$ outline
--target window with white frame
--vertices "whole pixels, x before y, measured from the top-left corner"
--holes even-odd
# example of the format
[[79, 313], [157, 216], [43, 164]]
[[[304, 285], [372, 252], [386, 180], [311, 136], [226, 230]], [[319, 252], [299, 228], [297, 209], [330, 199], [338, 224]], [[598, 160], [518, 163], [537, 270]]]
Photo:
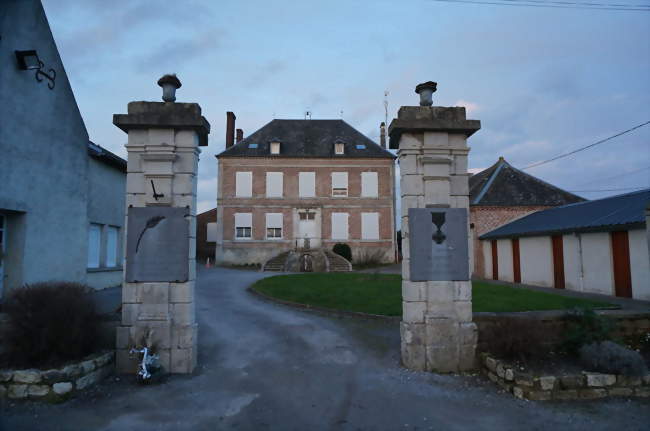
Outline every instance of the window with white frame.
[[331, 218], [331, 235], [333, 240], [347, 240], [349, 236], [348, 221], [348, 213], [332, 213]]
[[299, 172], [299, 197], [315, 197], [315, 172]]
[[361, 172], [361, 181], [362, 185], [361, 196], [364, 197], [378, 197], [378, 176], [377, 172]]
[[282, 239], [283, 217], [283, 213], [266, 213], [266, 219], [267, 239]]
[[338, 142], [336, 143], [335, 144], [335, 154], [340, 155], [344, 154], [344, 143]]
[[273, 154], [280, 154], [280, 142], [271, 142], [270, 147], [270, 153]]
[[266, 197], [283, 197], [283, 172], [266, 172]]
[[87, 264], [87, 268], [100, 268], [101, 241], [101, 232], [102, 228], [100, 224], [90, 223], [88, 230], [88, 241]]
[[361, 213], [361, 223], [362, 239], [367, 240], [375, 240], [379, 239], [379, 213], [375, 212], [369, 213]]
[[112, 226], [108, 226], [106, 229], [106, 267], [114, 267], [118, 266], [118, 246], [119, 248], [118, 240], [119, 228]]
[[348, 172], [332, 172], [331, 176], [332, 182], [332, 197], [348, 197]]
[[252, 172], [236, 172], [235, 191], [236, 197], [252, 197]]
[[235, 213], [235, 239], [250, 239], [252, 236], [252, 213]]

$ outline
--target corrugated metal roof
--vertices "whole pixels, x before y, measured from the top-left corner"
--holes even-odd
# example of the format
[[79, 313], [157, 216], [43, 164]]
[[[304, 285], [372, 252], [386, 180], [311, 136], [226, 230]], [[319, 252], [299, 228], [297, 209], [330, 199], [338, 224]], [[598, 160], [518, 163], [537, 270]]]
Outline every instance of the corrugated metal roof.
[[89, 140], [87, 146], [87, 151], [90, 156], [118, 169], [123, 172], [127, 172], [127, 161], [118, 156], [106, 149], [96, 144]]
[[[395, 158], [395, 156], [342, 120], [293, 120], [275, 119], [241, 141], [221, 153], [217, 157], [305, 157], [331, 158]], [[277, 156], [270, 153], [270, 142], [280, 142], [280, 152]], [[344, 143], [344, 154], [335, 154], [335, 143]]]
[[650, 188], [634, 192], [602, 199], [571, 204], [533, 213], [498, 228], [481, 236], [480, 239], [492, 239], [527, 236], [537, 236], [575, 232], [584, 232], [607, 231], [635, 227], [643, 227], [645, 223], [645, 211], [650, 201]]

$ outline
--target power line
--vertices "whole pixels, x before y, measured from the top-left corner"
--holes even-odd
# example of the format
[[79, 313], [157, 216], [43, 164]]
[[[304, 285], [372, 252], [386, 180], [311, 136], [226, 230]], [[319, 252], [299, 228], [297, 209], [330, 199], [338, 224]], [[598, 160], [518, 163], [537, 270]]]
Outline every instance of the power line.
[[[650, 8], [640, 8], [635, 5], [629, 8], [615, 7], [609, 7], [611, 6], [603, 7], [580, 6], [566, 5], [566, 6], [550, 4], [536, 4], [510, 3], [493, 1], [465, 0], [430, 0], [433, 1], [440, 2], [473, 4], [484, 5], [497, 5], [504, 6], [527, 7], [549, 8], [568, 9], [598, 10], [630, 11], [639, 11], [650, 12]], [[508, 0], [501, 0], [506, 1]]]
[[638, 187], [617, 188], [609, 189], [589, 190], [567, 190], [567, 191], [575, 193], [580, 192], [584, 193], [589, 192], [601, 192], [618, 191], [633, 190], [637, 190], [641, 189], [648, 188], [648, 186], [636, 186]]
[[546, 160], [534, 163], [521, 169], [527, 169], [545, 164], [568, 156], [595, 146], [606, 142], [610, 140], [635, 130], [644, 126], [650, 124], [650, 121], [646, 121], [646, 122], [611, 136], [584, 147], [579, 148], [570, 152], [562, 154]]
[[617, 4], [605, 3], [583, 2], [557, 1], [555, 0], [497, 0], [503, 2], [511, 2], [534, 3], [545, 4], [568, 5], [578, 6], [597, 7], [612, 7], [635, 8], [650, 8], [650, 5], [646, 4]]

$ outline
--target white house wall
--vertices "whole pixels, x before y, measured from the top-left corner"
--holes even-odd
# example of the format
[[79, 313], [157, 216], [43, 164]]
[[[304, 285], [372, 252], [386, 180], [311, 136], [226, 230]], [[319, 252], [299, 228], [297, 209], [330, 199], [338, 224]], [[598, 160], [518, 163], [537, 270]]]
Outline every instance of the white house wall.
[[485, 279], [493, 279], [492, 266], [491, 241], [482, 241], [482, 250], [484, 258], [485, 266]]
[[521, 279], [522, 283], [549, 287], [553, 287], [554, 282], [553, 278], [552, 249], [551, 241], [550, 237], [528, 237], [524, 238], [520, 238], [520, 257]]
[[498, 270], [499, 274], [499, 279], [502, 280], [512, 282], [514, 281], [513, 259], [512, 252], [512, 245], [510, 239], [502, 239], [497, 241]]
[[613, 271], [610, 232], [599, 232], [597, 233], [586, 233], [581, 235], [582, 239], [583, 258], [584, 280], [585, 290], [591, 293], [596, 293], [608, 295], [614, 295]]
[[582, 291], [583, 287], [581, 279], [580, 235], [582, 234], [570, 234], [566, 235], [563, 235], [563, 253], [564, 261], [565, 283], [565, 287], [567, 290]]
[[642, 229], [629, 230], [630, 261], [632, 284], [632, 293], [634, 299], [650, 300], [650, 257], [648, 253], [648, 240], [646, 230]]

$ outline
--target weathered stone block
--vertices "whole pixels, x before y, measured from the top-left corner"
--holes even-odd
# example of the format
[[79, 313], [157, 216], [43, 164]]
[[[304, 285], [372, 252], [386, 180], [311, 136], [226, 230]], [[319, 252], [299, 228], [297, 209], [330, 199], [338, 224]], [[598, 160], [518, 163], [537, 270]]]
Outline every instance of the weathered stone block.
[[190, 281], [183, 283], [170, 283], [169, 296], [169, 301], [173, 303], [186, 303], [193, 302], [194, 297], [195, 285], [195, 281]]
[[27, 391], [28, 385], [24, 384], [12, 384], [7, 386], [7, 394], [8, 398], [15, 399], [22, 399], [27, 397]]
[[191, 130], [175, 130], [174, 144], [179, 147], [198, 147], [199, 142], [198, 140], [198, 136], [196, 132]]
[[514, 381], [514, 373], [512, 369], [510, 368], [506, 368], [505, 371], [504, 376], [507, 381]]
[[473, 370], [477, 368], [476, 347], [475, 345], [461, 345], [459, 348], [459, 362], [458, 371], [468, 371]]
[[[425, 131], [423, 134], [423, 141], [422, 146], [425, 148], [430, 148], [449, 147], [449, 132], [443, 132]], [[400, 142], [400, 149], [401, 147], [401, 140]]]
[[27, 394], [29, 397], [33, 397], [37, 398], [45, 396], [50, 392], [50, 386], [48, 385], [29, 385], [27, 390]]
[[515, 371], [514, 374], [515, 382], [517, 385], [529, 387], [533, 387], [534, 385], [534, 380], [532, 376], [530, 374], [517, 371]]
[[485, 360], [485, 364], [488, 369], [489, 370], [494, 373], [496, 373], [497, 366], [497, 362], [494, 358], [490, 357], [487, 357]]
[[453, 298], [454, 301], [471, 301], [472, 297], [472, 288], [471, 281], [454, 281], [453, 283], [454, 287], [454, 291]]
[[183, 147], [177, 149], [176, 158], [173, 165], [174, 173], [194, 173], [198, 172], [198, 162], [199, 158], [196, 150]]
[[196, 176], [193, 174], [175, 174], [173, 180], [173, 194], [196, 194], [197, 190], [196, 189]]
[[424, 371], [426, 367], [426, 353], [424, 344], [408, 343], [402, 342], [401, 347], [401, 354], [402, 364], [407, 368], [413, 370], [420, 371]]
[[6, 398], [7, 396], [7, 390], [5, 386], [5, 385], [0, 384], [0, 400], [2, 400]]
[[[408, 208], [425, 208], [424, 200], [424, 196], [422, 195], [420, 196], [406, 196], [402, 197], [401, 216], [404, 217], [408, 216]], [[402, 226], [408, 226], [408, 220], [403, 220]], [[407, 231], [403, 231], [403, 238], [408, 237]], [[407, 250], [404, 247], [403, 250]]]
[[616, 376], [614, 375], [606, 374], [586, 373], [587, 382], [587, 386], [592, 387], [602, 387], [614, 385], [616, 382]]
[[527, 399], [534, 401], [544, 401], [549, 400], [553, 397], [550, 391], [536, 390], [530, 390], [532, 391], [528, 391], [526, 395]]
[[468, 165], [468, 157], [469, 156], [465, 155], [458, 154], [453, 156], [452, 173], [456, 175], [465, 174], [467, 173]]
[[145, 187], [145, 179], [144, 174], [140, 173], [131, 173], [127, 175], [126, 188], [126, 193], [139, 194], [145, 193], [148, 191]]
[[442, 163], [439, 157], [422, 157], [423, 177], [450, 177], [450, 168], [451, 160], [445, 157], [446, 162]]
[[135, 356], [131, 356], [128, 349], [116, 349], [116, 372], [122, 374], [131, 374], [136, 372], [138, 368], [138, 360]]
[[68, 377], [60, 370], [56, 369], [51, 369], [41, 373], [42, 381], [49, 384], [53, 383], [58, 382]]
[[162, 283], [138, 283], [136, 302], [151, 304], [167, 304], [169, 300], [169, 283], [164, 282]]
[[565, 389], [569, 389], [580, 388], [585, 386], [585, 380], [584, 376], [580, 375], [571, 375], [569, 376], [562, 376], [558, 379], [560, 379], [560, 387]]
[[421, 175], [401, 175], [401, 196], [417, 196], [424, 195], [423, 180]]
[[513, 394], [516, 398], [523, 399], [524, 397], [524, 391], [522, 388], [515, 386], [513, 388]]
[[414, 302], [408, 302], [402, 301], [403, 311], [402, 321], [410, 323], [423, 323], [424, 321], [425, 312], [427, 311], [427, 302], [422, 301]]
[[469, 195], [469, 191], [468, 180], [467, 176], [463, 175], [451, 175], [450, 178], [450, 194], [458, 196], [465, 196]]
[[403, 255], [404, 257], [402, 261], [402, 280], [410, 280], [410, 260], [408, 257], [408, 248], [407, 250], [403, 250]]
[[195, 305], [192, 301], [192, 303], [175, 303], [171, 305], [173, 308], [173, 313], [172, 317], [174, 325], [190, 325], [195, 323]]
[[405, 175], [410, 174], [416, 174], [420, 173], [418, 169], [418, 159], [417, 155], [404, 154], [406, 155], [400, 155], [399, 160], [400, 173]]
[[498, 381], [498, 376], [492, 372], [488, 372], [487, 377], [488, 375], [488, 379], [494, 383], [497, 383]]
[[450, 198], [449, 203], [451, 208], [469, 208], [469, 200], [468, 196], [450, 196]]
[[41, 381], [41, 373], [36, 370], [27, 369], [29, 370], [18, 370], [14, 371], [13, 382], [18, 383], [37, 383]]
[[455, 344], [442, 347], [436, 347], [426, 346], [426, 352], [427, 370], [442, 373], [453, 373], [459, 371], [459, 349]]
[[66, 376], [73, 377], [79, 376], [82, 372], [83, 371], [81, 367], [77, 364], [72, 364], [65, 367], [61, 370]]
[[122, 306], [122, 326], [130, 326], [134, 325], [137, 320], [139, 312], [139, 308], [140, 304], [133, 303], [135, 304], [124, 303]]
[[542, 390], [546, 391], [553, 390], [555, 386], [556, 382], [556, 377], [552, 376], [542, 376], [544, 377], [539, 377], [539, 383]]
[[403, 343], [409, 344], [413, 344], [424, 345], [425, 341], [426, 333], [426, 328], [425, 324], [421, 323], [412, 323], [400, 322], [400, 329], [401, 339]]
[[402, 281], [402, 300], [408, 302], [423, 301], [427, 300], [427, 282], [418, 282]]
[[425, 204], [446, 205], [450, 205], [450, 182], [447, 180], [424, 180], [424, 196]]
[[13, 376], [13, 371], [9, 370], [3, 370], [5, 371], [0, 371], [0, 383], [7, 382], [11, 380]]
[[642, 397], [650, 397], [650, 388], [644, 387], [638, 387], [634, 389], [634, 392], [635, 396]]
[[459, 325], [459, 336], [460, 344], [470, 346], [476, 346], [478, 339], [478, 329], [475, 323], [471, 322], [461, 322]]
[[439, 303], [445, 303], [449, 304], [453, 302], [454, 298], [454, 287], [453, 282], [449, 281], [426, 281], [427, 290], [426, 297], [430, 302]]
[[170, 319], [169, 310], [169, 303], [144, 303], [139, 305], [138, 315], [137, 320], [138, 322], [147, 321], [167, 321]]
[[624, 397], [631, 396], [635, 393], [633, 388], [625, 387], [611, 387], [613, 388], [609, 388], [608, 392], [610, 396], [619, 396]]
[[55, 383], [52, 387], [53, 392], [58, 395], [64, 395], [68, 393], [72, 390], [72, 383], [70, 382], [58, 382], [60, 383]]
[[146, 345], [155, 346], [156, 349], [166, 349], [171, 347], [171, 321], [147, 321], [146, 323], [142, 322], [134, 327], [134, 338], [136, 346], [140, 348]]
[[170, 347], [173, 349], [186, 349], [193, 348], [197, 343], [198, 331], [198, 327], [197, 323], [192, 325], [180, 326], [176, 326], [171, 329], [172, 339], [172, 343]]
[[642, 379], [641, 377], [631, 376], [627, 376], [620, 375], [616, 376], [617, 381], [617, 385], [630, 387], [631, 386], [640, 386], [642, 383]]
[[422, 148], [424, 141], [424, 137], [422, 133], [403, 133], [400, 138], [399, 143], [399, 150], [406, 149], [418, 149]]
[[579, 398], [577, 389], [568, 389], [566, 390], [560, 390], [553, 392], [553, 399], [562, 400], [570, 400], [577, 399]]
[[447, 318], [434, 318], [427, 316], [425, 320], [426, 332], [426, 338], [425, 342], [427, 346], [435, 347], [450, 346], [456, 344], [458, 337], [459, 326], [454, 320]]
[[460, 322], [471, 322], [472, 318], [472, 303], [469, 301], [454, 301], [453, 304], [454, 304], [455, 314], [456, 319]]
[[137, 283], [128, 283], [124, 282], [122, 286], [122, 303], [135, 303], [139, 302], [137, 298], [138, 298], [137, 292], [139, 284]]
[[579, 389], [578, 392], [580, 398], [583, 399], [594, 399], [603, 398], [607, 396], [607, 391], [604, 389], [588, 388], [590, 389]]
[[496, 373], [499, 378], [504, 379], [505, 379], [505, 369], [502, 363], [500, 361], [497, 365], [496, 369]]

